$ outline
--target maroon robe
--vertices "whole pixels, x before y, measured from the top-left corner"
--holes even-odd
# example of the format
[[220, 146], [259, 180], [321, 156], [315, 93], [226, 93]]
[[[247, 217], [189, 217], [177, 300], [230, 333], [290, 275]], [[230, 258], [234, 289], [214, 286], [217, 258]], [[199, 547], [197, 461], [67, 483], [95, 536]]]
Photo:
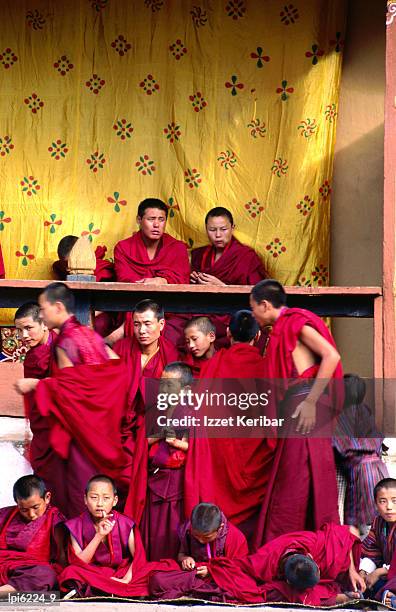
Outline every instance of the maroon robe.
[[[221, 507], [228, 518], [235, 524], [239, 524], [257, 515], [265, 496], [275, 452], [276, 440], [263, 437], [257, 438], [210, 438], [202, 437], [202, 433], [191, 439], [187, 457], [185, 487], [185, 511], [188, 516], [196, 504], [202, 501], [215, 503]], [[238, 389], [233, 387], [233, 391], [239, 391], [240, 379], [261, 379], [264, 375], [264, 360], [260, 355], [258, 349], [246, 343], [235, 343], [228, 349], [220, 349], [206, 364], [201, 371], [201, 379], [226, 379], [226, 385], [229, 379], [234, 379]], [[212, 408], [208, 407], [206, 412], [210, 414]]]
[[54, 528], [65, 519], [55, 507], [48, 507], [43, 515], [36, 520], [28, 522], [24, 521], [16, 506], [0, 509], [0, 585], [9, 584], [19, 591], [45, 591], [52, 590], [57, 582], [56, 571], [56, 566], [51, 565], [50, 561], [55, 557], [56, 551], [54, 536]]
[[113, 350], [118, 354], [125, 364], [127, 369], [127, 390], [128, 396], [127, 407], [122, 418], [121, 433], [123, 447], [132, 465], [132, 473], [131, 484], [125, 506], [125, 513], [133, 517], [139, 526], [145, 503], [147, 480], [148, 449], [145, 428], [145, 379], [160, 379], [164, 366], [178, 359], [178, 354], [171, 342], [161, 336], [158, 345], [158, 350], [151, 358], [142, 371], [141, 362], [141, 350], [135, 336], [122, 339], [115, 343]]
[[[211, 245], [201, 247], [193, 250], [191, 264], [192, 271], [204, 272], [216, 277], [227, 285], [254, 285], [267, 277], [267, 275], [260, 258], [253, 249], [241, 243], [233, 236], [231, 240], [227, 246], [219, 259], [215, 262], [215, 248]], [[216, 327], [216, 348], [229, 346], [229, 341], [226, 334], [230, 319], [230, 315], [216, 315], [210, 314], [210, 319]]]
[[[243, 557], [248, 554], [247, 542], [243, 534], [225, 518], [222, 512], [222, 520], [223, 526], [219, 529], [217, 537], [212, 543], [202, 544], [192, 536], [190, 521], [186, 521], [180, 529], [180, 554], [193, 557], [197, 567], [210, 564], [211, 560], [220, 557], [231, 559]], [[221, 590], [214, 583], [209, 574], [206, 578], [199, 577], [194, 570], [182, 570], [176, 570], [153, 574], [150, 580], [150, 593], [160, 599], [175, 599], [183, 596], [205, 598], [215, 600], [222, 599]]]
[[[359, 565], [361, 543], [359, 538], [351, 534], [348, 527], [331, 524], [326, 524], [317, 532], [302, 531], [283, 535], [262, 546], [257, 552], [242, 559], [231, 560], [225, 559], [213, 559], [209, 565], [210, 573], [214, 581], [224, 594], [226, 600], [242, 603], [275, 602], [287, 602], [314, 606], [325, 605], [334, 605], [336, 595], [345, 590], [352, 590], [348, 573], [350, 565], [350, 553], [352, 552], [355, 568]], [[297, 590], [286, 582], [283, 572], [285, 558], [289, 553], [310, 554], [320, 570], [320, 580], [318, 584], [303, 591]]]
[[[188, 284], [190, 280], [190, 267], [187, 248], [184, 242], [175, 239], [168, 234], [163, 234], [154, 257], [150, 260], [147, 253], [147, 248], [143, 242], [141, 230], [116, 244], [114, 251], [115, 272], [117, 281], [133, 283], [144, 278], [162, 277], [166, 279], [169, 284]], [[190, 317], [186, 315], [166, 314], [166, 326], [163, 334], [176, 345], [184, 346], [184, 325]], [[130, 320], [131, 315], [127, 312], [125, 335], [132, 335], [129, 330], [131, 329]]]
[[[139, 532], [132, 519], [113, 510], [113, 520], [117, 521], [106, 542], [99, 545], [90, 563], [83, 562], [76, 556], [70, 543], [69, 550], [69, 561], [70, 565], [66, 567], [59, 578], [60, 587], [64, 592], [75, 587], [80, 596], [90, 596], [93, 590], [125, 597], [148, 596], [148, 580], [151, 572], [169, 568], [169, 563], [147, 563]], [[66, 526], [77, 542], [82, 550], [95, 536], [95, 527], [91, 516], [87, 510], [81, 515], [66, 522]], [[111, 576], [121, 578], [125, 576], [132, 562], [132, 579], [129, 583], [125, 584], [112, 580]], [[134, 531], [135, 553], [132, 560], [128, 546], [128, 540], [132, 529]]]
[[194, 356], [189, 352], [181, 355], [181, 360], [188, 365], [189, 365], [192, 371], [194, 378], [200, 378], [202, 368], [206, 367], [208, 362], [211, 358], [208, 359], [203, 357], [202, 358], [198, 358]]
[[341, 379], [331, 381], [317, 403], [317, 421], [314, 431], [308, 436], [299, 435], [295, 431], [297, 420], [290, 418], [296, 408], [307, 396], [312, 385], [310, 380], [316, 376], [319, 365], [314, 366], [299, 376], [301, 383], [295, 381], [297, 375], [292, 356], [300, 333], [304, 325], [312, 326], [334, 347], [334, 341], [326, 326], [319, 317], [307, 310], [285, 307], [272, 328], [265, 358], [265, 378], [274, 380], [277, 384], [276, 391], [285, 423], [288, 436], [279, 440], [265, 499], [261, 510], [254, 543], [256, 548], [280, 535], [289, 531], [301, 531], [310, 527], [318, 529], [326, 522], [339, 523], [338, 501], [335, 466], [332, 445], [332, 420], [341, 409], [343, 404], [342, 363], [338, 363], [332, 379]]
[[1, 244], [0, 247], [0, 279], [5, 278], [5, 269], [4, 262], [1, 249]]

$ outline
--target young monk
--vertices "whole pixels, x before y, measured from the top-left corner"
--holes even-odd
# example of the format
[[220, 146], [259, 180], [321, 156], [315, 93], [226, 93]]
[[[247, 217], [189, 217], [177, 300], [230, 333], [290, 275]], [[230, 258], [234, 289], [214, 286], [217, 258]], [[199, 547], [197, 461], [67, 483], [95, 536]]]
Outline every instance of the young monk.
[[216, 328], [209, 318], [204, 316], [199, 316], [192, 319], [187, 323], [184, 329], [185, 340], [188, 352], [183, 359], [192, 369], [194, 375], [199, 377], [202, 367], [208, 360], [212, 358], [215, 353], [214, 345], [216, 338]]
[[[58, 330], [59, 334], [53, 342], [55, 356], [53, 377], [42, 380], [25, 378], [23, 393], [36, 389], [35, 401], [42, 416], [46, 418], [51, 430], [49, 438], [52, 448], [63, 461], [64, 471], [63, 479], [57, 478], [57, 465], [50, 467], [57, 493], [56, 498], [60, 499], [64, 490], [65, 506], [60, 508], [66, 516], [71, 516], [80, 510], [86, 480], [101, 468], [105, 468], [116, 478], [122, 478], [122, 471], [129, 471], [121, 443], [120, 424], [125, 408], [127, 393], [125, 367], [111, 350], [105, 346], [103, 339], [91, 329], [80, 324], [74, 315], [74, 295], [64, 283], [51, 283], [38, 297], [44, 323], [50, 329]], [[125, 475], [123, 483], [126, 489], [128, 480]]]
[[[186, 467], [185, 502], [188, 513], [198, 501], [212, 500], [221, 506], [227, 517], [243, 531], [248, 538], [252, 534], [259, 510], [264, 498], [272, 466], [276, 444], [270, 433], [260, 432], [257, 438], [250, 438], [250, 429], [238, 430], [229, 428], [228, 437], [205, 437], [200, 434], [191, 440]], [[218, 380], [216, 391], [229, 393], [258, 392], [260, 384], [258, 380], [264, 376], [264, 362], [258, 350], [253, 344], [259, 332], [259, 327], [250, 311], [242, 310], [233, 315], [229, 325], [228, 334], [232, 348], [219, 350], [201, 369], [202, 385], [207, 379], [209, 388], [213, 385], [212, 379]], [[206, 409], [208, 416], [218, 416], [209, 405]]]
[[[386, 478], [379, 481], [374, 488], [374, 497], [378, 516], [374, 519], [369, 533], [362, 543], [362, 559], [360, 563], [360, 573], [364, 578], [371, 595], [380, 601], [383, 597], [386, 604], [390, 606], [390, 598], [396, 593], [395, 568], [394, 560], [396, 549], [396, 478]], [[392, 571], [388, 568], [391, 564]]]
[[[184, 519], [183, 490], [184, 486], [184, 469], [188, 447], [188, 427], [165, 427], [160, 431], [156, 423], [153, 429], [155, 437], [151, 437], [150, 433], [147, 441], [149, 446], [147, 496], [141, 526], [141, 531], [147, 557], [151, 561], [177, 557], [179, 546], [178, 530]], [[180, 391], [189, 389], [193, 383], [193, 377], [191, 369], [188, 365], [181, 362], [174, 362], [165, 366], [160, 381], [159, 392], [168, 396], [173, 393], [180, 397]], [[167, 410], [162, 413], [163, 417], [181, 420], [187, 414], [186, 407], [170, 405]], [[158, 410], [154, 409], [154, 419], [158, 418]]]
[[151, 571], [161, 568], [161, 564], [147, 564], [144, 550], [139, 533], [132, 519], [120, 513], [115, 509], [118, 499], [114, 480], [104, 475], [96, 475], [89, 480], [84, 497], [85, 510], [81, 515], [65, 522], [70, 535], [69, 556], [69, 566], [65, 568], [59, 578], [61, 591], [75, 590], [79, 596], [88, 596], [98, 592], [124, 596], [148, 596], [148, 576]]
[[[210, 245], [192, 250], [192, 272], [189, 281], [194, 284], [211, 285], [253, 285], [267, 276], [260, 258], [253, 249], [239, 242], [234, 235], [235, 227], [233, 217], [230, 211], [223, 207], [215, 207], [208, 212], [205, 218], [205, 226]], [[212, 320], [216, 327], [216, 349], [228, 345], [226, 332], [229, 321], [229, 315], [211, 315]]]
[[136, 306], [133, 315], [133, 336], [117, 341], [113, 348], [115, 352], [125, 363], [127, 370], [128, 401], [121, 425], [121, 434], [124, 448], [134, 466], [132, 473], [131, 485], [125, 511], [132, 516], [139, 525], [141, 518], [146, 494], [147, 480], [147, 446], [145, 438], [145, 379], [160, 378], [163, 370], [166, 365], [177, 360], [178, 352], [171, 342], [162, 335], [165, 325], [164, 313], [161, 306], [149, 299], [140, 301]]
[[285, 602], [318, 606], [333, 605], [362, 597], [365, 587], [364, 581], [356, 570], [360, 553], [360, 543], [356, 528], [331, 524], [326, 524], [317, 532], [304, 531], [285, 534], [262, 546], [255, 554], [247, 556], [243, 559], [213, 559], [208, 566], [213, 580], [223, 592], [226, 600], [241, 603], [276, 602]]
[[208, 571], [208, 564], [212, 558], [223, 557], [230, 559], [245, 556], [248, 551], [246, 539], [241, 532], [228, 521], [218, 506], [210, 503], [200, 503], [192, 510], [191, 519], [185, 522], [180, 531], [180, 547], [178, 557], [181, 569], [162, 573], [154, 573], [150, 580], [150, 593], [154, 596], [161, 599], [174, 599], [184, 596], [216, 600], [223, 597], [220, 590], [214, 583]]
[[[147, 198], [139, 204], [137, 214], [137, 222], [139, 226], [139, 231], [128, 238], [117, 243], [114, 250], [115, 273], [117, 281], [155, 285], [189, 283], [190, 266], [188, 256], [187, 248], [184, 242], [175, 239], [165, 232], [168, 213], [168, 208], [164, 202], [156, 198]], [[176, 344], [183, 344], [184, 340], [183, 333], [184, 324], [187, 319], [187, 315], [167, 315], [167, 326], [165, 332], [166, 337]], [[125, 335], [130, 335], [131, 317], [126, 316]], [[122, 338], [123, 330], [119, 330]]]
[[[273, 325], [265, 357], [264, 377], [278, 383], [278, 388], [274, 390], [279, 403], [278, 408], [285, 419], [287, 435], [279, 441], [271, 475], [257, 530], [256, 547], [286, 532], [303, 530], [312, 525], [317, 529], [325, 522], [339, 523], [338, 504], [335, 465], [331, 441], [332, 419], [341, 409], [343, 402], [343, 387], [341, 361], [333, 339], [322, 320], [308, 310], [286, 307], [286, 294], [281, 284], [273, 280], [263, 280], [252, 289], [250, 300], [252, 311], [260, 326]], [[332, 378], [341, 379], [338, 384], [328, 384]], [[323, 435], [315, 438], [306, 435], [312, 432], [312, 436]]]
[[48, 591], [53, 589], [58, 581], [55, 570], [50, 561], [56, 558], [58, 540], [55, 529], [64, 519], [58, 509], [50, 505], [51, 495], [42, 479], [33, 475], [22, 476], [14, 483], [13, 494], [16, 506], [9, 507], [0, 509], [0, 595], [17, 591]]
[[[78, 239], [78, 237], [73, 235], [65, 235], [60, 241], [57, 248], [58, 260], [53, 263], [52, 267], [54, 275], [57, 279], [62, 281], [66, 279], [68, 272], [68, 259], [71, 251]], [[114, 267], [112, 262], [104, 258], [107, 250], [106, 246], [97, 246], [95, 251], [96, 263], [96, 267], [94, 273], [97, 282], [108, 282], [114, 280]]]
[[[45, 378], [51, 375], [53, 356], [52, 350], [57, 336], [53, 330], [49, 330], [42, 320], [38, 303], [34, 302], [29, 302], [22, 305], [15, 313], [15, 325], [19, 337], [28, 349], [23, 365], [25, 378], [16, 381], [16, 388], [19, 393], [24, 393], [25, 379], [41, 379]], [[24, 396], [25, 410], [26, 416], [29, 420], [33, 436], [30, 446], [29, 459], [34, 472], [45, 481], [48, 488], [56, 494], [52, 497], [54, 504], [62, 507], [65, 498], [56, 499], [57, 490], [56, 483], [62, 480], [63, 462], [52, 448], [49, 441], [50, 429], [47, 418], [42, 416], [36, 405], [34, 391], [29, 391]], [[30, 387], [30, 380], [26, 384]]]

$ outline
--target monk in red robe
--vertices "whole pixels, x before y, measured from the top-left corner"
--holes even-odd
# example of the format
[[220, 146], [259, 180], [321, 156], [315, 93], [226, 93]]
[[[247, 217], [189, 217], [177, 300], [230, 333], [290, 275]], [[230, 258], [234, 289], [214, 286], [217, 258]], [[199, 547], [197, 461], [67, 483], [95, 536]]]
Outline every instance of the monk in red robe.
[[[179, 543], [178, 530], [184, 519], [184, 506], [183, 502], [185, 461], [188, 450], [188, 427], [163, 427], [160, 432], [157, 423], [158, 411], [154, 409], [154, 428], [150, 431], [146, 428], [148, 436], [147, 442], [149, 447], [148, 460], [148, 478], [146, 502], [141, 525], [141, 531], [145, 549], [148, 559], [152, 561], [168, 558], [176, 558], [179, 550]], [[165, 366], [161, 378], [159, 392], [167, 397], [172, 393], [179, 397], [182, 390], [190, 389], [193, 382], [193, 376], [191, 368], [182, 362], [174, 362]], [[182, 405], [169, 405], [162, 418], [171, 418], [180, 422], [189, 413]]]
[[200, 377], [200, 373], [203, 366], [207, 364], [207, 361], [211, 359], [215, 353], [214, 345], [216, 338], [216, 327], [208, 317], [201, 316], [192, 318], [186, 325], [184, 331], [187, 352], [183, 357], [183, 361], [191, 367], [195, 377]]
[[209, 571], [215, 583], [222, 591], [226, 600], [240, 603], [285, 602], [315, 606], [327, 606], [345, 602], [361, 597], [366, 587], [363, 579], [357, 571], [360, 555], [360, 540], [354, 527], [326, 524], [317, 532], [304, 531], [285, 534], [275, 539], [258, 549], [256, 553], [237, 560], [221, 559], [213, 559], [209, 565]]
[[[39, 303], [29, 302], [22, 305], [15, 313], [15, 324], [19, 337], [28, 349], [23, 365], [25, 378], [16, 381], [16, 390], [20, 393], [24, 393], [25, 379], [41, 379], [45, 378], [51, 375], [53, 355], [53, 348], [57, 335], [53, 330], [48, 330], [41, 317]], [[52, 491], [52, 500], [54, 504], [63, 507], [65, 500], [63, 496], [58, 500], [55, 494], [60, 493], [56, 484], [63, 480], [63, 461], [55, 452], [50, 444], [50, 430], [48, 419], [42, 416], [36, 405], [34, 391], [29, 391], [24, 395], [25, 413], [30, 423], [30, 428], [33, 435], [29, 450], [29, 460], [32, 466], [34, 473], [44, 480], [48, 489]], [[25, 382], [30, 387], [30, 381]]]
[[112, 350], [106, 347], [102, 338], [92, 330], [81, 325], [73, 314], [74, 306], [74, 296], [64, 283], [51, 283], [39, 297], [39, 302], [44, 322], [48, 328], [59, 330], [59, 334], [53, 344], [55, 353], [53, 377], [42, 380], [24, 379], [24, 392], [36, 389], [35, 401], [42, 416], [47, 418], [50, 429], [50, 443], [55, 452], [64, 460], [64, 481], [57, 481], [56, 486], [60, 498], [63, 488], [67, 504], [61, 508], [66, 516], [72, 516], [81, 510], [83, 493], [86, 481], [99, 470], [106, 471], [119, 481], [126, 491], [131, 473], [122, 446], [120, 432], [120, 423], [125, 410], [127, 395], [126, 367]]
[[200, 503], [193, 509], [190, 520], [186, 521], [180, 530], [180, 547], [178, 557], [181, 569], [153, 574], [150, 580], [150, 593], [158, 599], [175, 599], [183, 596], [201, 598], [217, 601], [223, 598], [221, 589], [214, 583], [208, 570], [208, 566], [211, 560], [221, 556], [230, 559], [246, 556], [248, 552], [246, 539], [241, 532], [228, 521], [221, 510], [216, 505], [209, 503]]
[[129, 457], [129, 461], [133, 463], [132, 478], [125, 510], [140, 525], [146, 495], [147, 479], [147, 443], [145, 431], [145, 380], [160, 378], [165, 365], [177, 360], [178, 353], [173, 344], [161, 334], [166, 326], [163, 309], [157, 304], [151, 300], [143, 300], [136, 305], [133, 315], [133, 336], [120, 339], [113, 347], [114, 351], [123, 361], [127, 369], [128, 403], [121, 423], [121, 434], [124, 448]]
[[[78, 239], [78, 237], [73, 235], [67, 235], [62, 238], [59, 243], [57, 248], [58, 260], [53, 263], [52, 267], [55, 277], [61, 281], [66, 280], [68, 264], [68, 259], [71, 251]], [[107, 247], [105, 246], [98, 246], [95, 250], [96, 266], [94, 273], [97, 282], [109, 282], [114, 280], [114, 268], [113, 263], [105, 258]]]
[[59, 540], [55, 529], [64, 519], [58, 509], [50, 505], [51, 493], [47, 491], [44, 481], [36, 476], [30, 475], [21, 478], [14, 483], [13, 494], [16, 506], [9, 507], [0, 509], [0, 595], [15, 592], [50, 591], [56, 586], [57, 578], [55, 567], [50, 563], [57, 558], [57, 547]]
[[[273, 380], [278, 402], [278, 410], [285, 419], [284, 437], [279, 441], [265, 500], [263, 504], [256, 534], [256, 547], [284, 533], [303, 530], [312, 527], [317, 530], [325, 522], [339, 522], [335, 464], [331, 442], [333, 419], [342, 408], [343, 400], [343, 386], [341, 361], [334, 342], [326, 326], [319, 317], [307, 310], [286, 307], [286, 294], [281, 284], [273, 280], [263, 280], [252, 289], [250, 301], [254, 316], [260, 325], [273, 325], [266, 353], [264, 373], [265, 378]], [[333, 378], [341, 380], [338, 384]]]
[[[265, 437], [261, 430], [257, 438], [247, 436], [253, 434], [242, 432], [246, 437], [240, 437], [241, 430], [229, 428], [228, 437], [204, 437], [200, 434], [191, 439], [189, 452], [187, 458], [185, 486], [185, 504], [187, 514], [197, 502], [211, 500], [221, 506], [228, 519], [238, 526], [249, 538], [252, 534], [260, 507], [264, 500], [274, 458], [276, 442], [273, 438]], [[220, 349], [201, 370], [202, 383], [213, 378], [226, 381], [215, 391], [222, 392], [259, 392], [260, 380], [264, 373], [264, 362], [257, 348], [253, 346], [259, 328], [250, 311], [243, 310], [234, 314], [231, 319], [228, 333], [231, 343], [231, 349]], [[210, 416], [218, 416], [209, 405], [206, 412]], [[244, 389], [244, 379], [249, 379], [249, 389]]]
[[[208, 246], [201, 247], [193, 250], [191, 263], [192, 271], [190, 278], [190, 283], [205, 285], [253, 285], [265, 278], [267, 274], [259, 257], [253, 249], [239, 242], [233, 235], [235, 227], [232, 214], [229, 210], [223, 207], [217, 207], [210, 210], [205, 217], [205, 225], [209, 242]], [[211, 319], [216, 327], [216, 348], [230, 346], [227, 337], [227, 327], [231, 318], [227, 315], [211, 315]]]
[[6, 278], [5, 277], [5, 269], [4, 262], [1, 249], [1, 244], [0, 246], [0, 279]]
[[[190, 267], [187, 248], [184, 242], [175, 239], [165, 232], [168, 213], [168, 209], [165, 203], [155, 198], [147, 198], [139, 204], [137, 215], [137, 222], [140, 228], [138, 232], [116, 244], [114, 251], [115, 272], [117, 281], [135, 283], [160, 285], [189, 283]], [[167, 325], [165, 331], [165, 336], [175, 344], [184, 345], [183, 329], [188, 315], [176, 315], [166, 314]], [[130, 335], [131, 327], [131, 313], [126, 319], [125, 336]]]

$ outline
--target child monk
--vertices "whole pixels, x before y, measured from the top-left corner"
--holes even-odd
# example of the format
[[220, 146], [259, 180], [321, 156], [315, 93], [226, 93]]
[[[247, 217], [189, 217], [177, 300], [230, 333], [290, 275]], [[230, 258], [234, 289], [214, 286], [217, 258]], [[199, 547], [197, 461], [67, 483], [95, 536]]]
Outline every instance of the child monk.
[[48, 591], [53, 589], [57, 581], [56, 572], [50, 561], [55, 558], [57, 537], [55, 533], [55, 527], [65, 519], [58, 509], [50, 505], [51, 495], [42, 479], [33, 475], [28, 475], [22, 477], [15, 482], [13, 489], [13, 496], [17, 506], [8, 507], [0, 509], [0, 595], [17, 591]]
[[202, 366], [215, 354], [214, 344], [216, 339], [216, 327], [207, 316], [198, 316], [190, 320], [185, 327], [184, 332], [187, 350], [187, 354], [183, 359], [192, 369], [195, 376], [199, 378]]
[[[141, 525], [142, 536], [147, 556], [151, 561], [177, 557], [179, 546], [178, 530], [184, 518], [183, 497], [185, 465], [188, 448], [188, 427], [165, 427], [159, 432], [156, 426], [154, 430], [156, 437], [148, 437], [148, 476], [146, 502]], [[181, 389], [188, 390], [193, 383], [193, 377], [191, 369], [188, 365], [181, 362], [174, 362], [165, 366], [161, 378], [159, 391], [166, 396], [173, 394], [180, 396]], [[164, 413], [164, 417], [181, 420], [187, 413], [186, 407], [170, 405]], [[155, 415], [158, 416], [158, 412], [155, 408]]]
[[61, 591], [75, 590], [79, 596], [88, 596], [95, 592], [108, 593], [123, 596], [144, 596], [149, 594], [147, 584], [149, 572], [160, 568], [160, 564], [147, 564], [144, 550], [139, 533], [132, 519], [114, 510], [118, 500], [116, 488], [113, 480], [105, 475], [96, 475], [89, 480], [84, 498], [86, 509], [81, 515], [66, 522], [70, 537], [68, 556], [70, 565], [64, 569], [59, 578]]
[[153, 596], [162, 599], [173, 599], [184, 596], [211, 599], [222, 598], [222, 592], [211, 579], [208, 570], [208, 562], [212, 559], [218, 557], [234, 558], [247, 556], [248, 551], [246, 539], [240, 531], [228, 521], [218, 506], [210, 503], [199, 503], [192, 511], [190, 520], [186, 521], [180, 530], [180, 546], [178, 559], [182, 570], [169, 571], [164, 573], [154, 573], [150, 579], [150, 591]]

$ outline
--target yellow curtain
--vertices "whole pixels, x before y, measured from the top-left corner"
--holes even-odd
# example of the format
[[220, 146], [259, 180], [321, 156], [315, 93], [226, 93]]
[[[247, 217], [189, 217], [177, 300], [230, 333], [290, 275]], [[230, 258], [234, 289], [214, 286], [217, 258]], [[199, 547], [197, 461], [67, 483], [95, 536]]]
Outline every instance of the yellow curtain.
[[167, 230], [193, 247], [205, 244], [204, 215], [212, 206], [223, 205], [233, 211], [237, 238], [257, 249], [270, 275], [287, 284], [324, 285], [329, 281], [329, 224], [332, 168], [344, 27], [344, 0], [222, 0], [40, 0], [2, 1], [0, 11], [0, 239], [8, 278], [51, 278], [51, 265], [61, 236], [87, 234], [95, 245], [105, 244], [110, 258], [116, 242], [134, 231], [137, 204], [147, 196], [161, 197], [171, 208]]

